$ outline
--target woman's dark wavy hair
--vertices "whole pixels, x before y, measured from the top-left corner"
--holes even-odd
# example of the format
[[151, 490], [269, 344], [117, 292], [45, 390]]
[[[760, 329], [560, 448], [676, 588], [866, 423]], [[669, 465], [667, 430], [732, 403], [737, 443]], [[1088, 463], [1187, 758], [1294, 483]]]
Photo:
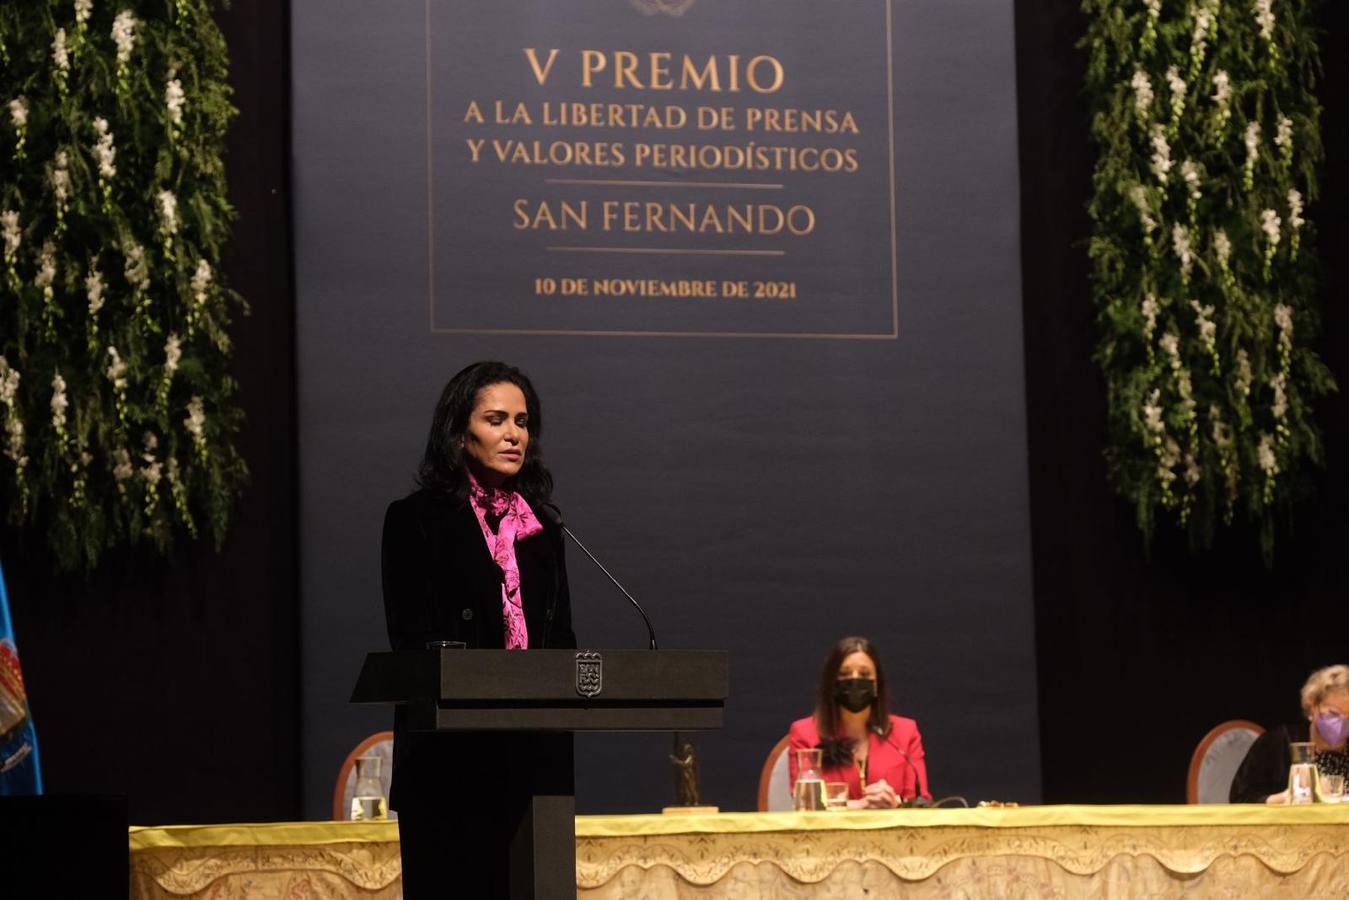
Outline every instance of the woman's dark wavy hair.
[[529, 438], [522, 469], [508, 481], [506, 486], [524, 496], [531, 505], [549, 501], [554, 481], [543, 463], [541, 439], [543, 423], [540, 400], [528, 377], [518, 369], [498, 361], [483, 361], [471, 364], [453, 376], [443, 389], [435, 410], [423, 458], [418, 470], [417, 483], [423, 488], [444, 493], [462, 502], [468, 496], [467, 456], [463, 444], [471, 416], [481, 390], [494, 384], [507, 383], [517, 386], [526, 398]]
[[852, 653], [860, 651], [865, 653], [873, 660], [876, 676], [876, 700], [872, 705], [868, 721], [869, 729], [883, 737], [889, 734], [891, 727], [887, 684], [880, 656], [875, 647], [866, 637], [848, 636], [837, 642], [826, 659], [821, 671], [814, 714], [817, 731], [822, 736], [837, 736], [839, 723], [839, 707], [834, 698], [834, 687], [842, 662]]

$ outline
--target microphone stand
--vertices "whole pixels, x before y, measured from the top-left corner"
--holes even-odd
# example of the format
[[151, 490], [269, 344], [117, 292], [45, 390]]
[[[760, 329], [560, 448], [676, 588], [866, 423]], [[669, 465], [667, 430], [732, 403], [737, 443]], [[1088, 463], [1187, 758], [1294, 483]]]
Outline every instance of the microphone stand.
[[557, 507], [551, 504], [544, 504], [543, 509], [549, 513], [549, 517], [583, 552], [618, 589], [639, 613], [648, 631], [649, 645], [650, 650], [658, 650], [655, 632], [647, 615], [639, 603], [575, 535], [564, 522]]

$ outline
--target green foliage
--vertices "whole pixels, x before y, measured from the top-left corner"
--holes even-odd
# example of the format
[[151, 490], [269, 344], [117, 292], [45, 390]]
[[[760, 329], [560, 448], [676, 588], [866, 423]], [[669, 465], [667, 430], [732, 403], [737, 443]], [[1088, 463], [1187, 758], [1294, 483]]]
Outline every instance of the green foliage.
[[1267, 563], [1273, 556], [1276, 514], [1287, 511], [1313, 465], [1322, 463], [1321, 440], [1312, 412], [1315, 399], [1337, 388], [1329, 371], [1311, 348], [1319, 328], [1314, 232], [1304, 209], [1315, 198], [1322, 152], [1315, 84], [1320, 65], [1311, 0], [1083, 0], [1089, 17], [1087, 94], [1093, 110], [1091, 129], [1098, 153], [1089, 212], [1094, 226], [1089, 249], [1100, 334], [1096, 357], [1107, 379], [1109, 420], [1108, 461], [1113, 484], [1134, 505], [1139, 526], [1149, 538], [1160, 518], [1185, 528], [1194, 546], [1209, 546], [1217, 529], [1241, 515], [1257, 526]]
[[48, 545], [62, 569], [92, 568], [111, 547], [148, 540], [164, 554], [178, 537], [208, 534], [219, 546], [247, 472], [234, 446], [242, 419], [230, 370], [229, 313], [243, 301], [221, 281], [218, 265], [235, 216], [227, 197], [222, 155], [226, 130], [236, 111], [229, 100], [227, 48], [211, 14], [218, 0], [29, 0], [0, 4], [0, 315], [0, 451], [0, 498], [10, 524], [45, 530]]

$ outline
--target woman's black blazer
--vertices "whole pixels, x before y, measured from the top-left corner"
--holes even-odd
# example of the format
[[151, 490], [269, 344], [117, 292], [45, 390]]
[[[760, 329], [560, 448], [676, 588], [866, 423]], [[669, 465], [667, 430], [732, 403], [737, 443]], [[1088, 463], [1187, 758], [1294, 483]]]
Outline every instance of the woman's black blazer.
[[[504, 648], [505, 628], [502, 610], [502, 573], [491, 557], [472, 506], [440, 492], [423, 489], [389, 505], [384, 521], [381, 561], [383, 596], [390, 644], [394, 650], [422, 649], [431, 640], [463, 641], [469, 648]], [[515, 545], [521, 578], [521, 596], [531, 648], [575, 648], [576, 640], [573, 630], [561, 529], [540, 517], [545, 530]], [[395, 808], [417, 788], [410, 782], [425, 782], [432, 776], [431, 743], [438, 735], [408, 735], [399, 714], [395, 720], [395, 747], [391, 803]]]

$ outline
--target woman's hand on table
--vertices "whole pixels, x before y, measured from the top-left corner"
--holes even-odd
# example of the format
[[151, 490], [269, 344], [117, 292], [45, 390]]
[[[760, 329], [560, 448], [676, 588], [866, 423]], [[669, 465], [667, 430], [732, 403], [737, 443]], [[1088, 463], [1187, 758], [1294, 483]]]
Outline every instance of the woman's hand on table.
[[900, 803], [899, 797], [886, 780], [882, 779], [876, 782], [866, 785], [863, 794], [863, 800], [866, 808], [881, 808], [886, 809], [899, 807]]
[[1287, 805], [1289, 802], [1289, 793], [1287, 789], [1283, 791], [1266, 797], [1265, 803], [1271, 805]]

